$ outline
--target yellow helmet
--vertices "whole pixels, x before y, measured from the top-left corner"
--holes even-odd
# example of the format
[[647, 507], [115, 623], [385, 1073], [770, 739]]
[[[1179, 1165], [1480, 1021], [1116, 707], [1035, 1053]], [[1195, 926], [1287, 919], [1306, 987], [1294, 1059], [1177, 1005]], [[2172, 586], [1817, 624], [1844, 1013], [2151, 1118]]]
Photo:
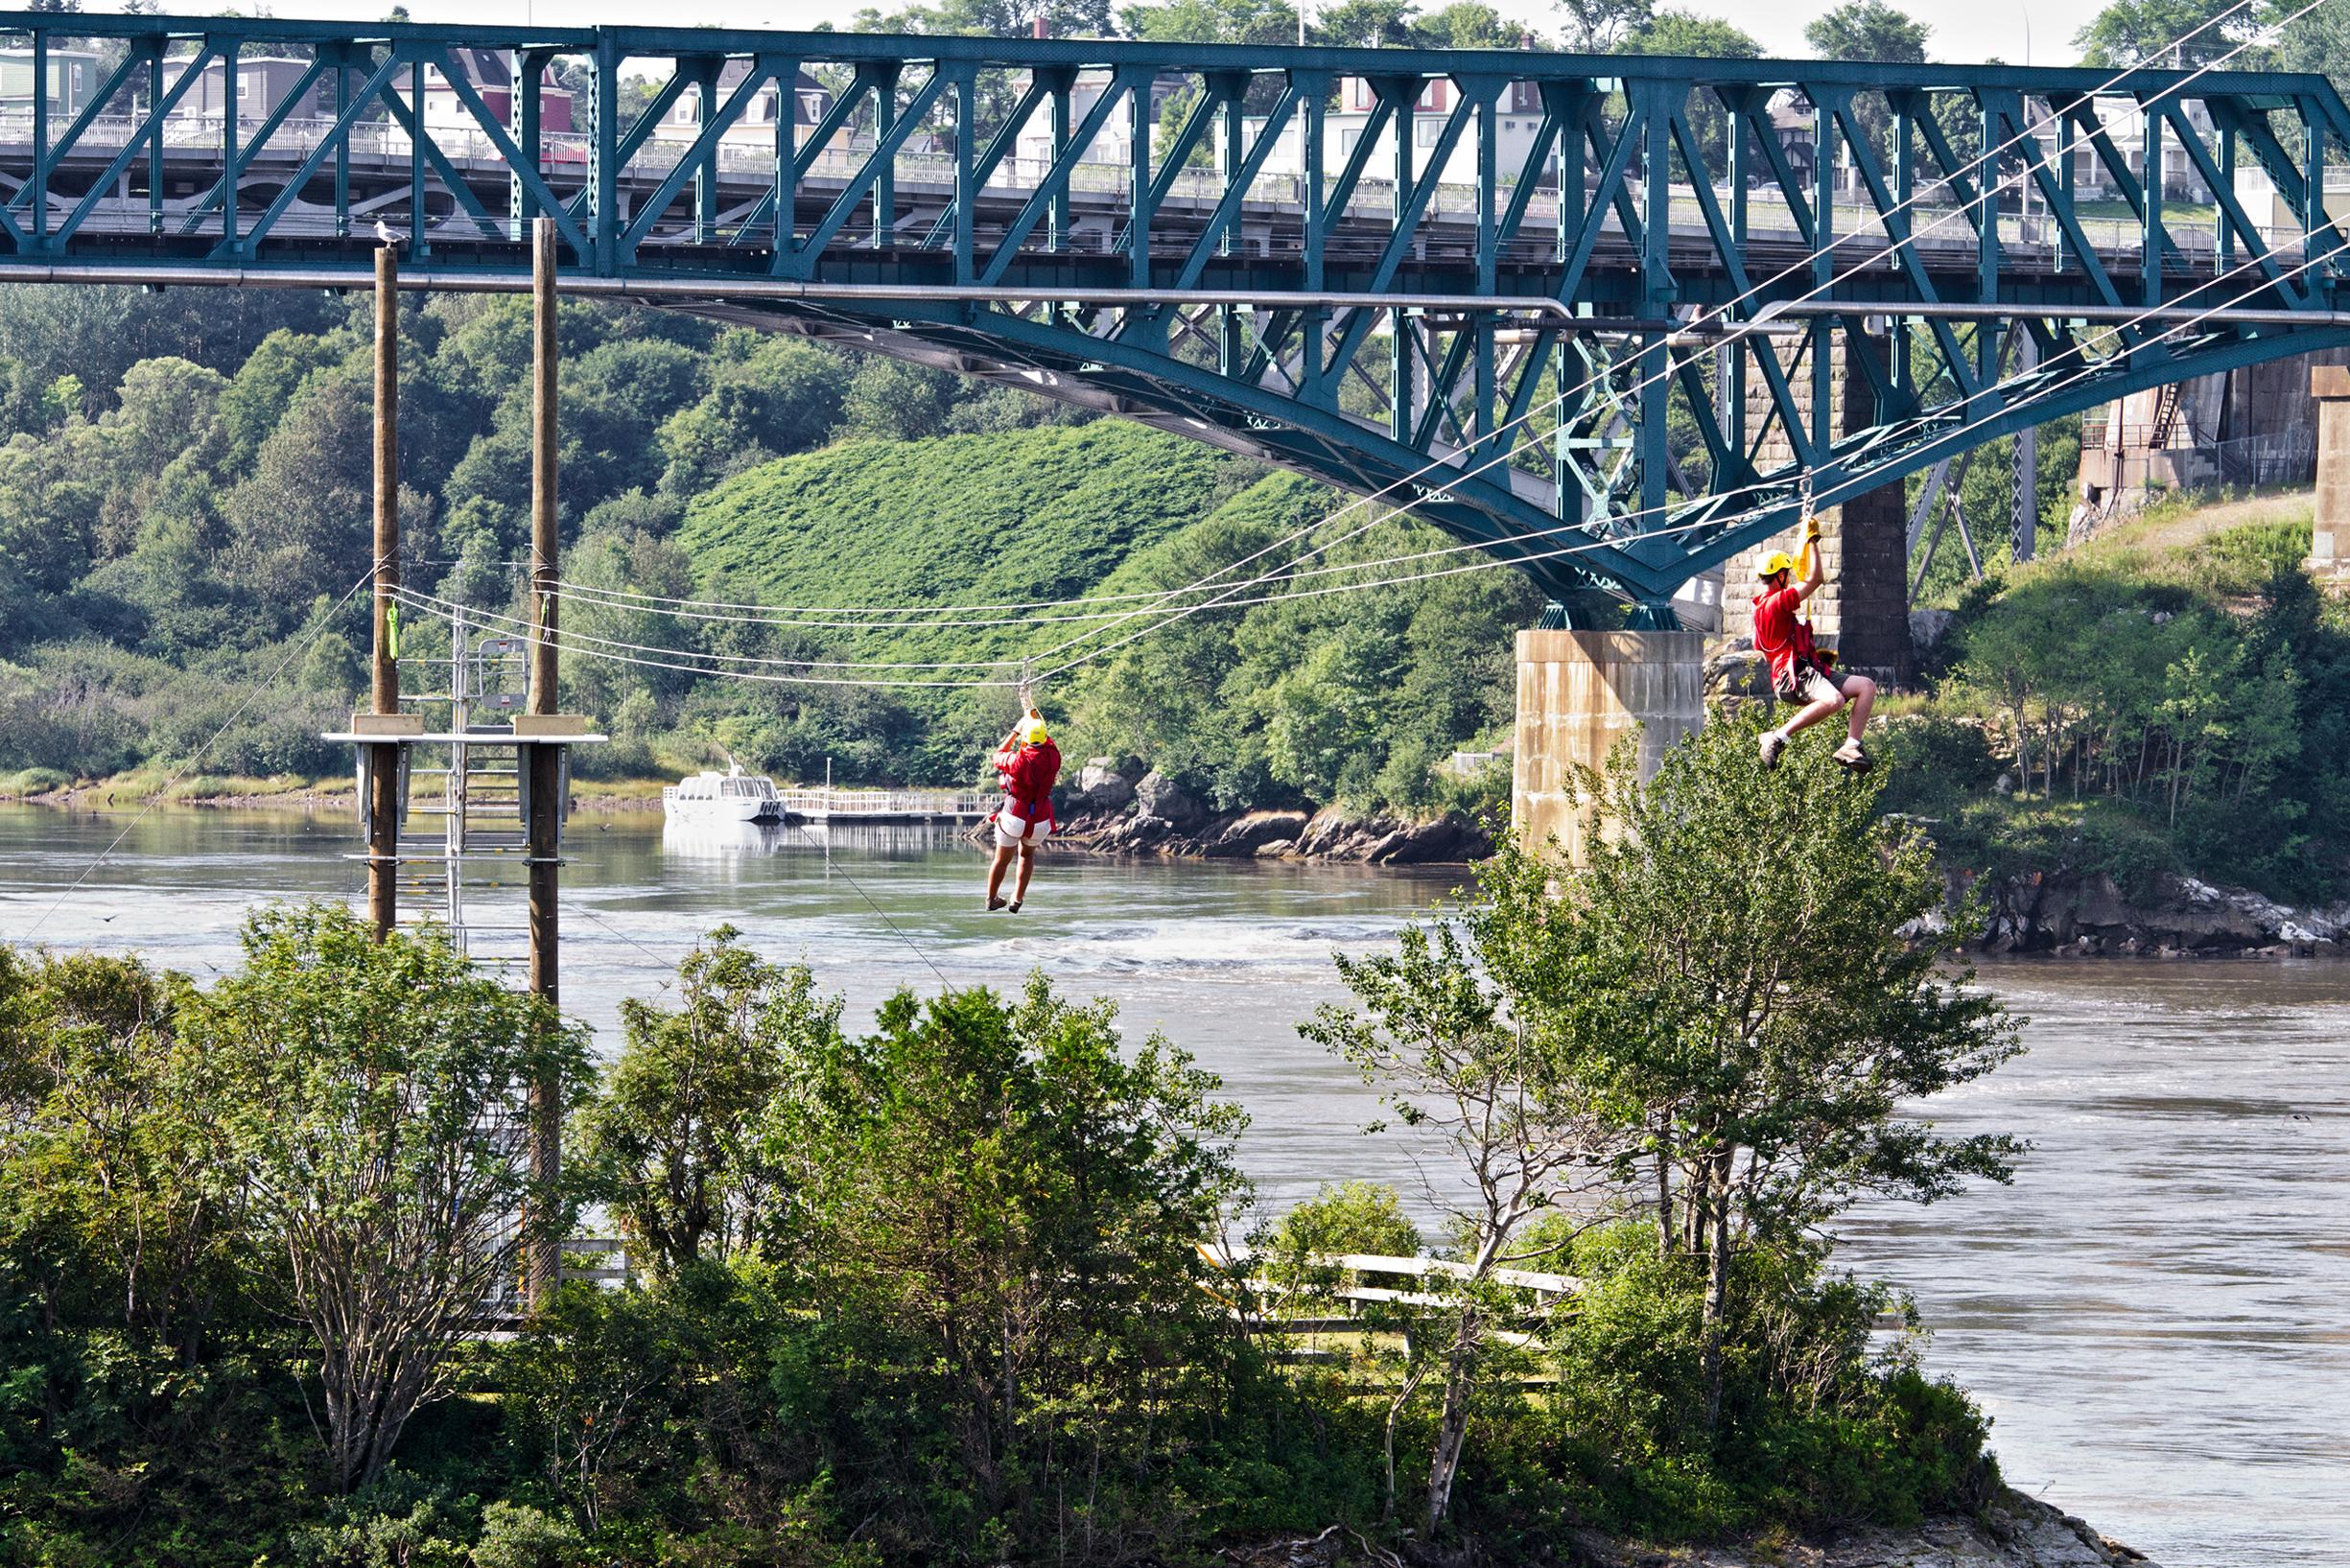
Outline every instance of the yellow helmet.
[[1774, 551], [1763, 560], [1758, 569], [1758, 576], [1766, 578], [1783, 572], [1792, 572], [1796, 565], [1795, 560], [1784, 551]]
[[1041, 714], [1031, 714], [1022, 720], [1020, 733], [1022, 741], [1029, 744], [1040, 744], [1048, 738], [1047, 725]]

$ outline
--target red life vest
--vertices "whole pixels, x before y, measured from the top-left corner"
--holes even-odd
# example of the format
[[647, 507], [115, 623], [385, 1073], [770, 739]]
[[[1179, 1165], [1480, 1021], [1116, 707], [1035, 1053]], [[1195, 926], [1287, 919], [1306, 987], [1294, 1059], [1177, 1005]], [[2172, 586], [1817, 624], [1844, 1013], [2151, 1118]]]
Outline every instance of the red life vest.
[[1054, 742], [1048, 738], [1041, 742], [999, 750], [993, 759], [1006, 797], [1005, 803], [1023, 822], [1046, 821], [1053, 831], [1058, 827], [1050, 797], [1061, 766], [1061, 757]]

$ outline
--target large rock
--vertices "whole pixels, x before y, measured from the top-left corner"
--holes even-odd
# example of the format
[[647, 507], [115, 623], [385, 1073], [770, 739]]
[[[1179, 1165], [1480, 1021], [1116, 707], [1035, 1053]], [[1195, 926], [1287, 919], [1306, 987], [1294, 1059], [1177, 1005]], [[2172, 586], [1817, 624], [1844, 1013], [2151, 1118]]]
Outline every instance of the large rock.
[[1774, 700], [1767, 657], [1750, 647], [1729, 648], [1708, 659], [1704, 669], [1706, 700], [1730, 704], [1752, 702], [1767, 705]]
[[1170, 779], [1155, 769], [1145, 775], [1135, 787], [1134, 795], [1140, 813], [1163, 818], [1179, 831], [1187, 831], [1200, 825], [1208, 816], [1207, 810]]
[[1269, 843], [1279, 843], [1286, 847], [1306, 825], [1307, 817], [1303, 811], [1252, 811], [1202, 831], [1200, 854], [1210, 856], [1254, 856]]
[[1174, 825], [1165, 818], [1146, 813], [1140, 813], [1116, 821], [1094, 837], [1092, 847], [1104, 853], [1140, 853], [1158, 850], [1175, 835]]
[[1398, 828], [1372, 844], [1362, 856], [1374, 864], [1410, 864], [1458, 862], [1481, 857], [1492, 852], [1490, 838], [1482, 831], [1454, 817], [1445, 815]]
[[1087, 811], [1109, 812], [1122, 809], [1136, 799], [1136, 784], [1120, 772], [1114, 758], [1101, 757], [1089, 760], [1078, 775], [1071, 804]]

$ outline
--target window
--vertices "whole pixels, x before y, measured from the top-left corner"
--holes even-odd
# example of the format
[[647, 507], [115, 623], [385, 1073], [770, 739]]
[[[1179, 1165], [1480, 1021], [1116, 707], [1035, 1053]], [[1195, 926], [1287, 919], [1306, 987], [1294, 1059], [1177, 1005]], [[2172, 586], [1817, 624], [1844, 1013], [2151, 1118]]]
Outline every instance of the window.
[[1342, 158], [1351, 155], [1358, 145], [1361, 135], [1360, 129], [1341, 130], [1339, 140], [1339, 151]]
[[1443, 122], [1435, 120], [1418, 120], [1415, 127], [1415, 142], [1421, 148], [1432, 148], [1437, 144], [1443, 129]]

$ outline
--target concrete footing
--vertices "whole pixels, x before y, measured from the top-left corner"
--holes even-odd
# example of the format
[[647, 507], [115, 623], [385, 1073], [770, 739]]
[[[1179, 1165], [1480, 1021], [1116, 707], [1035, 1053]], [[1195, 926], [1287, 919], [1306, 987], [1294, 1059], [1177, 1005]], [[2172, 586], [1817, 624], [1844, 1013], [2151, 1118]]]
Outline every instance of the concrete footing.
[[1523, 846], [1538, 850], [1554, 837], [1571, 863], [1583, 858], [1587, 800], [1576, 782], [1576, 767], [1599, 768], [1619, 739], [1637, 731], [1642, 777], [1653, 776], [1666, 749], [1703, 723], [1704, 714], [1704, 635], [1697, 632], [1625, 632], [1530, 630], [1516, 634], [1517, 709], [1512, 810], [1513, 831]]

